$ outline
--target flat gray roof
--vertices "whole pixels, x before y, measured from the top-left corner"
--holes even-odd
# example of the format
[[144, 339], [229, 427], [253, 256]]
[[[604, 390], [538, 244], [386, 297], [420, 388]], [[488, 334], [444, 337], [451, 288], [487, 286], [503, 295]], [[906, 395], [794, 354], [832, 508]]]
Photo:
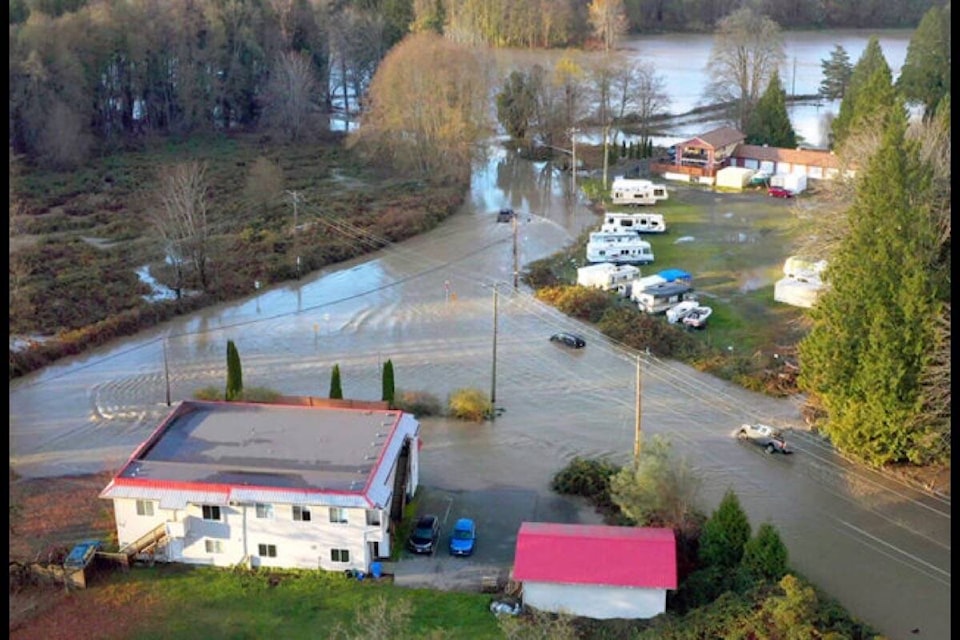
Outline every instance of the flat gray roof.
[[173, 412], [162, 429], [117, 477], [162, 481], [334, 491], [358, 491], [363, 489], [401, 413], [395, 410], [321, 408], [285, 405], [185, 402]]

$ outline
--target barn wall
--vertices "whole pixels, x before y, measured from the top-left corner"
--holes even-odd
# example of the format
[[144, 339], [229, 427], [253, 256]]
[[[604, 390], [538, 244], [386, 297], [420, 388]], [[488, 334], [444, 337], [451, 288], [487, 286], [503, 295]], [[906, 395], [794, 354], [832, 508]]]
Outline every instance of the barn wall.
[[539, 610], [556, 612], [565, 611], [573, 615], [598, 619], [622, 618], [635, 619], [643, 619], [650, 618], [665, 611], [666, 597], [666, 590], [607, 586], [561, 584], [524, 581], [523, 586], [523, 603]]

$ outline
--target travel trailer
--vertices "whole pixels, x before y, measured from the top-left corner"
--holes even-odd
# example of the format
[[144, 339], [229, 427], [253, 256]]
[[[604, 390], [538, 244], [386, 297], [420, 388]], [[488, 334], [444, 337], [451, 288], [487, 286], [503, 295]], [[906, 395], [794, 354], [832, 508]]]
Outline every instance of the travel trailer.
[[631, 231], [639, 233], [664, 233], [667, 228], [662, 214], [646, 213], [637, 213], [633, 214], [623, 213], [605, 213], [600, 231]]
[[590, 233], [586, 248], [586, 260], [592, 263], [607, 262], [618, 264], [650, 264], [655, 260], [650, 243], [642, 239], [640, 235], [635, 232], [607, 232], [599, 231]]
[[620, 295], [625, 297], [629, 295], [632, 282], [640, 276], [640, 268], [630, 265], [620, 265], [605, 262], [601, 263], [588, 265], [577, 269], [577, 284], [581, 286], [597, 288], [609, 291], [615, 291]]
[[693, 290], [690, 285], [677, 281], [678, 282], [656, 284], [633, 294], [639, 309], [644, 312], [652, 314], [664, 313], [671, 308], [683, 301], [695, 299]]
[[612, 183], [611, 192], [611, 200], [613, 204], [632, 205], [654, 205], [660, 201], [668, 199], [667, 187], [662, 184], [654, 184], [651, 180], [639, 179], [629, 179], [617, 176]]

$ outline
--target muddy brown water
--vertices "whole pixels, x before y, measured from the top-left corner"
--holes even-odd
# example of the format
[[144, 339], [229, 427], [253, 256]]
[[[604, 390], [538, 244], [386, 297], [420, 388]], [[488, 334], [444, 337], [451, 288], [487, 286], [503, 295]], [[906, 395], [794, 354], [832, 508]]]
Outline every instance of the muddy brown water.
[[[436, 230], [372, 255], [260, 293], [257, 297], [207, 309], [10, 382], [10, 463], [24, 476], [54, 476], [118, 468], [165, 416], [167, 378], [173, 402], [189, 398], [197, 387], [223, 384], [226, 340], [234, 339], [242, 358], [245, 386], [266, 386], [290, 394], [327, 395], [332, 365], [340, 364], [345, 397], [379, 399], [379, 367], [388, 357], [393, 361], [398, 389], [428, 390], [442, 399], [461, 386], [494, 391], [499, 414], [495, 420], [475, 425], [441, 418], [424, 419], [421, 482], [430, 495], [461, 497], [469, 509], [484, 514], [481, 530], [499, 516], [487, 503], [509, 495], [518, 501], [509, 518], [586, 521], [590, 514], [558, 503], [548, 487], [554, 473], [575, 457], [606, 457], [622, 465], [631, 459], [636, 431], [636, 356], [539, 302], [525, 289], [513, 291], [512, 225], [495, 223], [497, 209], [506, 204], [521, 212], [518, 243], [522, 263], [549, 255], [598, 221], [594, 214], [568, 196], [568, 180], [544, 165], [502, 155], [476, 174], [470, 198], [461, 211]], [[850, 610], [891, 638], [948, 638], [950, 629], [950, 503], [846, 462], [819, 438], [802, 430], [797, 401], [770, 399], [700, 373], [687, 366], [643, 355], [640, 432], [666, 435], [702, 476], [701, 507], [709, 513], [729, 487], [736, 491], [755, 528], [764, 522], [774, 523], [790, 551], [790, 563]], [[736, 442], [731, 431], [746, 420], [799, 428], [790, 434], [795, 456], [772, 456]], [[587, 348], [573, 351], [547, 341], [549, 334], [570, 329], [587, 336]], [[509, 562], [510, 527], [497, 536], [501, 550], [487, 559]], [[494, 283], [498, 283], [496, 369], [493, 365]], [[535, 505], [550, 503], [552, 509], [538, 512]]]

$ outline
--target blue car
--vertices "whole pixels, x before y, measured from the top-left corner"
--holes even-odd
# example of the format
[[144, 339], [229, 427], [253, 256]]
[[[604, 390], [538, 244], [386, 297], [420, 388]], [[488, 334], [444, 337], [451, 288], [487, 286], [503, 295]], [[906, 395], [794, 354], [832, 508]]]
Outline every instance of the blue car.
[[450, 554], [454, 556], [468, 556], [472, 554], [476, 545], [476, 537], [477, 531], [475, 522], [469, 518], [461, 518], [456, 521], [451, 534], [449, 545]]

